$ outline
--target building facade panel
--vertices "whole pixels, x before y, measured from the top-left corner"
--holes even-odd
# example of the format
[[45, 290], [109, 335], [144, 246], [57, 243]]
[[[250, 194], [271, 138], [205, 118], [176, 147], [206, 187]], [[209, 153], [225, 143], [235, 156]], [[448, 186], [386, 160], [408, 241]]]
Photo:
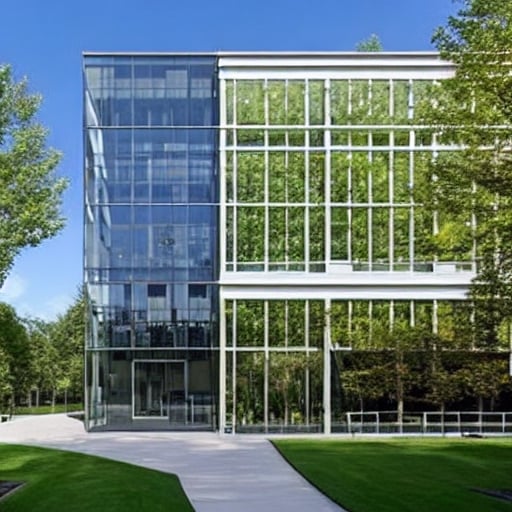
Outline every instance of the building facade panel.
[[218, 209], [217, 168], [217, 139], [218, 109], [216, 99], [215, 59], [211, 57], [177, 57], [86, 56], [84, 61], [86, 166], [85, 187], [86, 192], [85, 277], [90, 303], [87, 376], [89, 428], [213, 428], [216, 423], [216, 400], [217, 372], [214, 368], [217, 346], [217, 213]]
[[452, 66], [433, 54], [221, 54], [209, 55], [89, 55], [85, 56], [86, 208], [86, 280], [91, 303], [87, 353], [88, 428], [211, 428], [226, 432], [315, 431], [330, 432], [341, 428], [347, 390], [359, 353], [389, 369], [386, 352], [396, 340], [390, 332], [429, 333], [452, 342], [453, 350], [461, 338], [471, 345], [471, 335], [460, 330], [472, 324], [465, 296], [476, 269], [477, 248], [473, 240], [474, 218], [442, 214], [427, 206], [433, 178], [430, 161], [449, 157], [457, 148], [439, 145], [432, 131], [416, 122], [417, 107], [437, 81], [452, 75]]

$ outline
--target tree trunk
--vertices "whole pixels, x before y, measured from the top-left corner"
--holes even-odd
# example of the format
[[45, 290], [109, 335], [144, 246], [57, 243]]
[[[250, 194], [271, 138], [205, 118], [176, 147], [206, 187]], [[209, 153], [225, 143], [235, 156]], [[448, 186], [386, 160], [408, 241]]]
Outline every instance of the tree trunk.
[[36, 389], [36, 407], [39, 407], [40, 405], [40, 390], [38, 386]]
[[404, 424], [403, 423], [404, 409], [404, 404], [403, 395], [400, 395], [400, 397], [397, 402], [397, 420], [400, 425]]
[[401, 426], [403, 422], [404, 404], [404, 390], [403, 381], [401, 376], [403, 359], [403, 354], [397, 354], [397, 359], [395, 368], [396, 372], [396, 389], [397, 411], [397, 421]]
[[56, 388], [52, 389], [52, 393], [51, 406], [52, 413], [56, 412], [55, 411], [56, 393]]

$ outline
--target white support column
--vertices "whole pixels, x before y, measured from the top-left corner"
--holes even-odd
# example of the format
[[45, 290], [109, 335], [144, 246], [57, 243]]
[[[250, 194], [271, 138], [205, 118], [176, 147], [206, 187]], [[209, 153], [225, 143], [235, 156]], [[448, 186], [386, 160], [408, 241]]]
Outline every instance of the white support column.
[[[373, 252], [374, 254], [373, 245], [373, 175], [372, 171], [373, 159], [373, 136], [370, 130], [367, 137], [368, 150], [367, 157], [368, 161], [367, 182], [367, 200], [368, 204], [367, 213], [367, 229], [368, 249], [367, 253], [368, 259], [369, 271], [373, 270]], [[371, 78], [368, 82], [368, 115], [372, 115], [372, 81]]]
[[269, 305], [267, 299], [264, 303], [264, 430], [266, 434], [268, 432], [269, 416], [268, 412], [269, 408], [269, 401], [268, 397], [269, 393]]
[[306, 426], [309, 427], [310, 421], [310, 383], [309, 360], [309, 338], [310, 332], [309, 311], [309, 300], [306, 300], [305, 303], [304, 320], [305, 324], [304, 335], [304, 343], [307, 350], [306, 355], [307, 362], [307, 366], [305, 374], [305, 412]]
[[219, 408], [218, 419], [220, 435], [224, 435], [226, 424], [226, 317], [225, 301], [222, 288], [220, 288], [219, 293]]
[[237, 300], [233, 300], [232, 311], [232, 331], [231, 335], [232, 343], [232, 366], [231, 370], [232, 402], [232, 415], [231, 413], [233, 433], [235, 432], [237, 421], [236, 411], [237, 397], [236, 389], [237, 379], [237, 342]]
[[309, 173], [310, 167], [310, 152], [309, 107], [309, 81], [306, 79], [304, 87], [304, 122], [306, 129], [305, 128], [304, 155], [304, 180], [305, 184], [304, 191], [304, 196], [305, 206], [304, 213], [305, 217], [304, 222], [304, 248], [305, 268], [306, 272], [310, 272], [310, 231], [310, 198], [309, 187], [310, 177]]
[[270, 238], [270, 215], [269, 206], [270, 198], [269, 187], [270, 183], [269, 156], [269, 126], [270, 124], [269, 109], [268, 80], [264, 80], [264, 115], [265, 119], [264, 142], [264, 225], [264, 252], [263, 256], [264, 262], [264, 268], [265, 272], [269, 271]]
[[[226, 181], [226, 121], [227, 106], [226, 99], [226, 82], [222, 78], [220, 81], [220, 125], [221, 127], [219, 141], [219, 184], [220, 188], [219, 199], [219, 264], [221, 273], [226, 270], [226, 246], [227, 242], [226, 235], [227, 216], [226, 207], [227, 200]], [[233, 181], [237, 177], [233, 175]], [[233, 162], [233, 173], [235, 166]]]
[[323, 364], [324, 368], [323, 375], [323, 416], [324, 434], [331, 434], [331, 351], [330, 316], [331, 302], [328, 298], [324, 303], [324, 329]]
[[324, 165], [324, 197], [325, 205], [324, 236], [325, 244], [324, 259], [327, 266], [331, 261], [331, 178], [331, 101], [330, 103], [331, 85], [330, 80], [326, 79], [324, 83], [324, 122], [325, 126], [324, 137], [325, 156]]
[[[388, 143], [389, 147], [388, 158], [388, 197], [390, 205], [388, 224], [388, 250], [390, 265], [390, 271], [394, 270], [395, 257], [394, 242], [394, 215], [395, 211], [394, 204], [394, 167], [393, 156], [394, 136], [394, 132], [390, 131], [388, 135]], [[388, 114], [391, 119], [394, 114], [393, 80], [389, 80], [389, 98], [388, 96], [389, 108]]]
[[[414, 271], [414, 263], [416, 258], [415, 253], [415, 220], [414, 216], [416, 207], [414, 200], [413, 190], [414, 188], [414, 173], [415, 157], [413, 149], [415, 145], [415, 132], [412, 128], [409, 132], [409, 191], [410, 212], [409, 227], [409, 247], [410, 267], [410, 271]], [[413, 115], [413, 103], [414, 99], [413, 94], [413, 84], [412, 80], [409, 80], [408, 103], [408, 119], [412, 121]]]
[[[347, 201], [348, 205], [347, 212], [347, 221], [348, 225], [347, 236], [347, 260], [352, 263], [353, 256], [352, 245], [352, 226], [353, 212], [352, 207], [353, 191], [352, 168], [352, 131], [349, 129], [347, 142], [348, 146], [347, 157], [348, 161], [347, 176], [347, 182], [348, 194]], [[350, 119], [352, 112], [352, 84], [351, 80], [348, 80], [348, 95], [347, 114]]]

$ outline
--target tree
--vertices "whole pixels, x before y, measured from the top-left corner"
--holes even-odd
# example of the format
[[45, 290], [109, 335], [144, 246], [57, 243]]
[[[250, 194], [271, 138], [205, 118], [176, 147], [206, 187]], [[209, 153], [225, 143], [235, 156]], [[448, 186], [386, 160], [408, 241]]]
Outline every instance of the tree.
[[85, 313], [86, 303], [84, 291], [80, 289], [73, 303], [63, 315], [59, 316], [50, 329], [52, 344], [56, 353], [58, 364], [58, 369], [56, 377], [54, 381], [55, 386], [54, 391], [59, 391], [64, 393], [64, 398], [66, 403], [69, 391], [75, 400], [82, 397], [83, 387], [85, 324]]
[[60, 160], [60, 152], [46, 147], [47, 130], [35, 119], [41, 100], [40, 96], [27, 93], [27, 80], [15, 81], [10, 67], [0, 65], [0, 286], [2, 285], [15, 258], [24, 246], [38, 246], [43, 240], [53, 236], [64, 226], [64, 220], [60, 212], [61, 195], [66, 187], [66, 180], [55, 176], [54, 171]]
[[383, 47], [381, 42], [379, 38], [376, 34], [371, 34], [369, 38], [360, 42], [356, 46], [356, 51], [361, 52], [379, 52], [383, 51]]
[[493, 410], [495, 401], [501, 391], [510, 384], [511, 379], [507, 371], [507, 361], [503, 360], [481, 360], [470, 363], [465, 367], [461, 369], [457, 372], [459, 378], [468, 395], [478, 398], [478, 410], [483, 413], [484, 407], [484, 399], [490, 400], [490, 409]]
[[503, 326], [512, 317], [512, 159], [510, 155], [510, 142], [512, 134], [512, 79], [510, 61], [512, 50], [512, 3], [501, 0], [461, 0], [462, 6], [457, 15], [449, 18], [446, 26], [438, 28], [432, 40], [443, 58], [455, 64], [455, 75], [435, 86], [423, 114], [423, 122], [435, 128], [438, 144], [459, 146], [460, 150], [453, 152], [440, 152], [432, 167], [433, 186], [432, 205], [440, 214], [459, 218], [459, 228], [454, 227], [443, 235], [457, 245], [469, 230], [476, 243], [479, 266], [478, 274], [471, 288], [471, 296], [475, 304], [475, 341], [482, 346], [493, 349], [498, 347]]
[[0, 303], [0, 355], [5, 362], [0, 372], [9, 378], [6, 380], [7, 386], [4, 385], [4, 392], [9, 388], [11, 392], [10, 402], [13, 404], [16, 397], [26, 396], [31, 384], [31, 353], [26, 330], [12, 306], [4, 303]]
[[0, 414], [7, 413], [10, 409], [10, 405], [12, 402], [12, 378], [10, 370], [10, 366], [7, 360], [7, 355], [4, 350], [0, 346]]
[[52, 337], [53, 324], [42, 320], [29, 318], [24, 320], [23, 322], [27, 331], [31, 353], [31, 376], [30, 389], [27, 402], [30, 408], [32, 405], [32, 396], [35, 391], [35, 405], [37, 408], [40, 404], [41, 393], [45, 396], [54, 396], [57, 388], [57, 380], [59, 377], [59, 359]]

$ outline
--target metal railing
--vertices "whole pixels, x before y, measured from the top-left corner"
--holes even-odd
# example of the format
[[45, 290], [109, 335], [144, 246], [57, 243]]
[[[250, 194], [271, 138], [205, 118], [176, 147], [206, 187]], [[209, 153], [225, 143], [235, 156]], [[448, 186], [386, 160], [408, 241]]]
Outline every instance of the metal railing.
[[333, 422], [332, 427], [333, 432], [357, 434], [456, 434], [466, 435], [507, 434], [512, 435], [512, 412], [469, 411], [427, 412], [420, 412], [404, 413], [400, 419], [397, 411], [370, 411], [368, 412], [348, 412], [344, 414], [340, 422]]

